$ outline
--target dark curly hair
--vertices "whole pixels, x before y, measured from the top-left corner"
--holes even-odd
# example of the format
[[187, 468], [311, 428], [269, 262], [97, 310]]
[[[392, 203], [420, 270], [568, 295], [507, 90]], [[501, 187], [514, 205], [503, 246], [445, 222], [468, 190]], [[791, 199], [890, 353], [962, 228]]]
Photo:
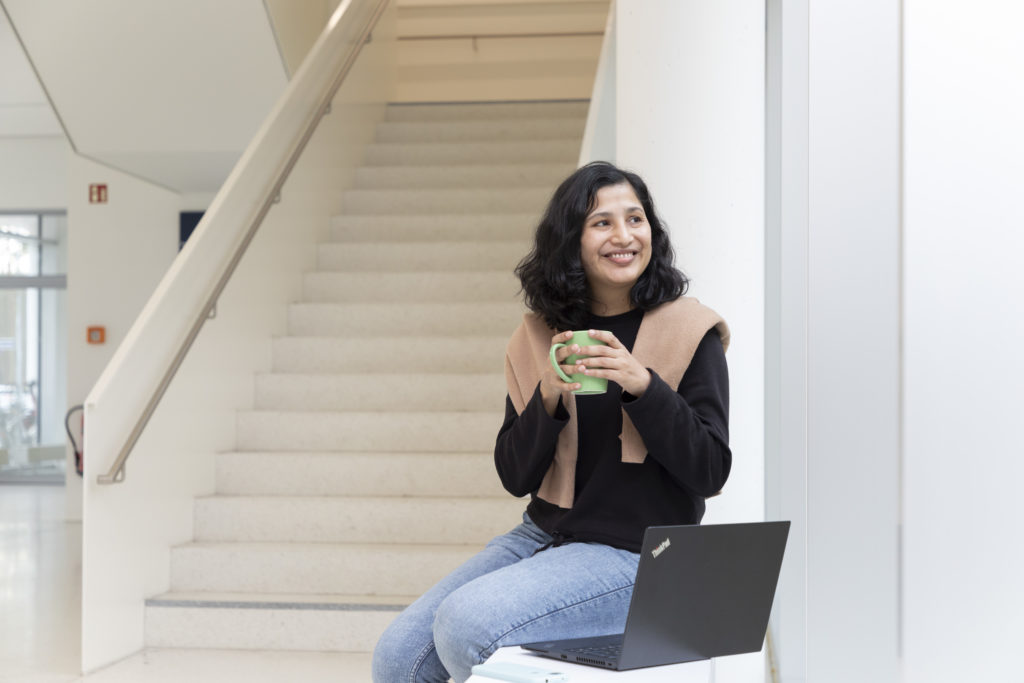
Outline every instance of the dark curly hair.
[[520, 280], [526, 305], [556, 331], [584, 328], [593, 302], [580, 256], [580, 238], [586, 217], [594, 208], [598, 191], [604, 187], [628, 182], [640, 201], [651, 229], [651, 261], [631, 290], [630, 299], [633, 306], [646, 311], [684, 295], [689, 282], [686, 276], [674, 266], [674, 253], [668, 235], [655, 211], [647, 186], [639, 176], [602, 161], [594, 161], [580, 168], [562, 182], [553, 195], [537, 228], [532, 250], [514, 269]]

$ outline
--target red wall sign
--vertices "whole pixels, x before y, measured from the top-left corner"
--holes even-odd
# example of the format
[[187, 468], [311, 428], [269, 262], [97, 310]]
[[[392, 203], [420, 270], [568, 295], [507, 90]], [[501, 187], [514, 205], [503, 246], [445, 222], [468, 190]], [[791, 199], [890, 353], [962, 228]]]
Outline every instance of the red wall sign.
[[107, 203], [108, 199], [108, 192], [106, 184], [91, 184], [89, 187], [89, 202], [93, 204], [98, 203]]

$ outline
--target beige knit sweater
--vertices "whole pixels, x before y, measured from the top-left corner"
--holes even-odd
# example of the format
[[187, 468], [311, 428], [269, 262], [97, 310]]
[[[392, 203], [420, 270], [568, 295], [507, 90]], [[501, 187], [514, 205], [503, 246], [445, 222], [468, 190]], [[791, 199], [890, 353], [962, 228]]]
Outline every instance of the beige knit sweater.
[[[682, 297], [645, 313], [631, 354], [644, 366], [653, 370], [673, 389], [678, 386], [700, 342], [713, 326], [719, 332], [724, 347], [729, 347], [730, 329], [719, 315], [693, 298]], [[510, 398], [517, 413], [521, 414], [534, 392], [549, 361], [549, 351], [555, 331], [548, 327], [537, 314], [528, 313], [509, 341], [506, 352], [505, 373]], [[554, 459], [538, 491], [539, 497], [562, 508], [570, 508], [573, 504], [577, 442], [577, 424], [575, 396], [566, 405], [570, 420], [559, 435]], [[642, 463], [647, 453], [641, 437], [627, 415], [623, 411], [622, 458], [623, 462]]]

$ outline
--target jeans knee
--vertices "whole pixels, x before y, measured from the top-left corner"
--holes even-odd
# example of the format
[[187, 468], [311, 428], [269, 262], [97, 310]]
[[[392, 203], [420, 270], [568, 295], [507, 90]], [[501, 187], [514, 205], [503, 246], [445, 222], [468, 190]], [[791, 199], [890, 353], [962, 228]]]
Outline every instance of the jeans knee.
[[400, 638], [391, 625], [384, 632], [376, 643], [372, 657], [372, 679], [374, 683], [393, 683], [397, 681], [407, 681], [411, 678], [407, 674], [403, 677], [401, 671], [404, 667], [404, 655]]
[[419, 683], [426, 680], [444, 680], [448, 677], [442, 672], [432, 670], [438, 667], [435, 657], [432, 661], [433, 649], [430, 632], [420, 633], [403, 619], [401, 614], [383, 633], [375, 646], [372, 657], [372, 679], [374, 683]]
[[467, 600], [456, 591], [442, 602], [436, 612], [433, 629], [433, 637], [437, 655], [441, 662], [455, 681], [462, 681], [469, 677], [473, 665], [483, 662], [492, 653], [486, 650], [493, 640], [489, 635], [489, 627], [478, 617], [488, 609], [474, 600]]

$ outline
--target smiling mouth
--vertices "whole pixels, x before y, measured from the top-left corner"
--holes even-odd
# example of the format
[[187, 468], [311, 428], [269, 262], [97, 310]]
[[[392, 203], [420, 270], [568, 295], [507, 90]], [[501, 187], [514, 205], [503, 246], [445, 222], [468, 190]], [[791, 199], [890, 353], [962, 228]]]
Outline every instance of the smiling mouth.
[[637, 251], [625, 250], [604, 254], [603, 257], [609, 259], [614, 263], [619, 264], [627, 264], [633, 261], [639, 253]]

